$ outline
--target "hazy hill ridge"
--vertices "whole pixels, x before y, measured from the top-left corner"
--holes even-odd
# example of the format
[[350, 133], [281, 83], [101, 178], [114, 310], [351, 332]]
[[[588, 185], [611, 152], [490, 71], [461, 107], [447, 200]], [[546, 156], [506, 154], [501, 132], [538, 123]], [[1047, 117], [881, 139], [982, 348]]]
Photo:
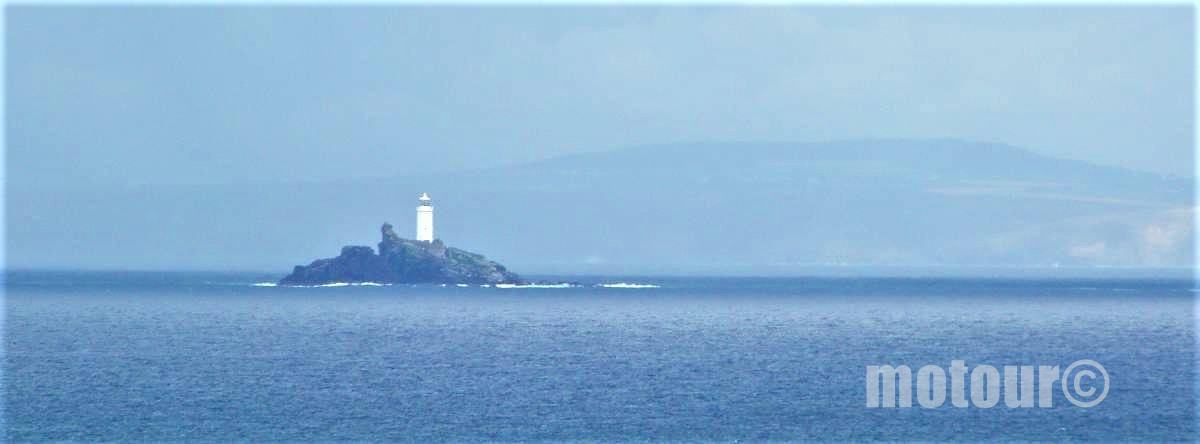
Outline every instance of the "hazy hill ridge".
[[[398, 220], [397, 230], [407, 232], [417, 192], [427, 191], [437, 199], [438, 235], [450, 243], [472, 246], [520, 269], [588, 272], [594, 270], [653, 271], [767, 267], [775, 271], [811, 264], [901, 265], [1128, 266], [1189, 266], [1192, 262], [1193, 180], [1047, 157], [1007, 145], [954, 140], [877, 140], [816, 143], [709, 143], [658, 145], [560, 157], [526, 164], [457, 173], [324, 183], [126, 188], [83, 192], [46, 200], [44, 190], [22, 190], [17, 183], [10, 192], [10, 262], [42, 264], [84, 248], [128, 268], [168, 263], [195, 268], [266, 268], [364, 241], [361, 232], [385, 219]], [[68, 222], [78, 211], [108, 223], [82, 232]], [[130, 210], [148, 206], [158, 211], [153, 219], [130, 216]], [[103, 266], [80, 257], [81, 265]]]

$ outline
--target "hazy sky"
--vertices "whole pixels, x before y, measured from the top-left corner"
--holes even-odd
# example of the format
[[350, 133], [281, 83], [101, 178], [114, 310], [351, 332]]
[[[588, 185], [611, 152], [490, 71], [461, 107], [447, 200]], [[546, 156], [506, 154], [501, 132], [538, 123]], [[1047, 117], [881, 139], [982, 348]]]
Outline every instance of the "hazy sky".
[[33, 186], [323, 180], [488, 166], [649, 143], [689, 141], [808, 141], [869, 137], [948, 137], [1008, 143], [1051, 155], [1177, 175], [1192, 175], [1193, 19], [1190, 7], [1002, 8], [756, 7], [734, 8], [634, 7], [440, 7], [54, 7], [11, 7], [7, 14], [8, 169], [12, 182]]

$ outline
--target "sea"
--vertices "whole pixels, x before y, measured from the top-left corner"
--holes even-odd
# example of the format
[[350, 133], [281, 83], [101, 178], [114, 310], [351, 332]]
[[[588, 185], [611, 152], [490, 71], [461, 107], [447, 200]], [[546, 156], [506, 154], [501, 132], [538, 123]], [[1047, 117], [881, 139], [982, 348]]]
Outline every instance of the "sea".
[[[274, 286], [277, 275], [251, 273], [88, 272], [13, 271], [5, 275], [3, 432], [5, 441], [164, 442], [480, 442], [1042, 441], [1163, 442], [1196, 440], [1196, 286], [1190, 278], [784, 277], [539, 277], [562, 285], [500, 287], [419, 285]], [[1053, 404], [1009, 407], [985, 366], [1047, 366], [1063, 372], [1076, 362], [1101, 366], [1068, 378], [1039, 381]], [[907, 407], [870, 407], [868, 366], [905, 366], [934, 385]], [[951, 382], [942, 405], [930, 406], [937, 397], [936, 367], [949, 376], [956, 360], [967, 367], [965, 399], [957, 399]], [[1079, 406], [1066, 395], [1073, 389], [1075, 398], [1102, 399], [1095, 405]], [[981, 374], [976, 399], [974, 373]]]

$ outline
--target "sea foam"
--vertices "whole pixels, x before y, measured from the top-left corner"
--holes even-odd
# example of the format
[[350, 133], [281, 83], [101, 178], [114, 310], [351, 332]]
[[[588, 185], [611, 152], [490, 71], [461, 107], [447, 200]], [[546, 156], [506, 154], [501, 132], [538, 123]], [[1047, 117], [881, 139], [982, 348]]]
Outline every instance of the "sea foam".
[[616, 283], [604, 283], [596, 285], [597, 287], [612, 288], [640, 289], [651, 288], [660, 288], [660, 285], [650, 284], [631, 283], [621, 282]]
[[577, 286], [569, 283], [556, 283], [554, 284], [496, 284], [494, 288], [564, 288], [571, 288]]
[[[313, 285], [284, 285], [281, 287], [298, 288], [320, 288], [343, 287], [353, 286], [356, 287], [375, 287], [390, 286], [391, 284], [372, 282], [334, 282], [332, 283]], [[250, 285], [257, 287], [279, 287], [279, 284], [268, 282], [253, 283]]]

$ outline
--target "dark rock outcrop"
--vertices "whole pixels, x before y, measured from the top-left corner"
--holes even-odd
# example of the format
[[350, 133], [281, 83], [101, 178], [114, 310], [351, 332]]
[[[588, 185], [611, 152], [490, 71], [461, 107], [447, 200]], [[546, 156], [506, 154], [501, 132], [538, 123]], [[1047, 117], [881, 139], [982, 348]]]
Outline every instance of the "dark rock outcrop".
[[429, 242], [400, 238], [386, 222], [381, 228], [382, 239], [378, 246], [378, 254], [368, 246], [345, 246], [338, 257], [317, 260], [306, 266], [296, 266], [293, 272], [280, 281], [280, 285], [316, 285], [341, 282], [479, 284], [522, 283], [521, 277], [507, 270], [503, 265], [486, 259], [483, 255], [445, 246], [440, 239]]

